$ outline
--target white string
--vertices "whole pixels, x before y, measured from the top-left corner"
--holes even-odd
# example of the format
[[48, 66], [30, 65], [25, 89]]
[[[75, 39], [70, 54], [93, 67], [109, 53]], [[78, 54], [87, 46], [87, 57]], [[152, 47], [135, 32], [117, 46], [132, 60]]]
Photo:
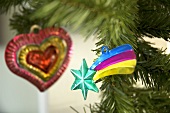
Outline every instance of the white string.
[[38, 92], [38, 113], [48, 113], [48, 98], [47, 95], [48, 97], [47, 92], [45, 92], [41, 93], [43, 92]]

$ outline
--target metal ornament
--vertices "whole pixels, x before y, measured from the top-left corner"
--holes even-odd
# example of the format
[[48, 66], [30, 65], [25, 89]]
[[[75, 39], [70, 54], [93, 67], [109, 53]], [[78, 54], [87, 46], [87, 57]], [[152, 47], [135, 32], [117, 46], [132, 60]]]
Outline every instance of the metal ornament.
[[67, 67], [69, 62], [72, 42], [70, 37], [66, 31], [64, 29], [60, 28], [45, 28], [47, 29], [40, 30], [38, 34], [33, 33], [25, 34], [21, 34], [17, 36], [14, 37], [8, 44], [6, 48], [5, 55], [6, 64], [11, 71], [17, 75], [27, 80], [37, 87], [40, 91], [44, 91], [46, 90], [59, 79]]
[[83, 95], [85, 101], [87, 97], [88, 90], [91, 90], [95, 92], [99, 92], [98, 88], [97, 87], [93, 81], [93, 77], [96, 72], [97, 71], [92, 70], [91, 71], [88, 67], [85, 59], [84, 58], [80, 69], [81, 70], [77, 70], [71, 69], [71, 72], [75, 78], [75, 80], [73, 84], [72, 85], [71, 90], [75, 90], [80, 89], [82, 90], [82, 93]]
[[90, 69], [97, 71], [95, 75], [94, 76], [93, 80], [96, 81], [99, 79], [102, 79], [104, 77], [113, 75], [122, 74], [132, 74], [134, 72], [136, 64], [136, 56], [134, 51], [131, 45], [127, 44], [123, 45], [122, 45], [111, 50], [109, 50], [107, 46], [103, 46], [101, 50], [102, 54], [92, 65]]

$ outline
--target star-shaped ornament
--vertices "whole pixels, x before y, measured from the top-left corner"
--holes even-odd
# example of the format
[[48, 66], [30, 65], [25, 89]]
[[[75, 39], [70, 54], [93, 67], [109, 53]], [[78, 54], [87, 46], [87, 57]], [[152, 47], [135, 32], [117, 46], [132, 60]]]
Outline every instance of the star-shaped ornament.
[[88, 90], [91, 90], [95, 92], [99, 92], [99, 91], [93, 80], [94, 74], [95, 76], [96, 71], [89, 69], [88, 67], [85, 59], [83, 59], [82, 66], [81, 64], [80, 70], [77, 70], [71, 69], [71, 72], [75, 78], [75, 80], [73, 84], [72, 85], [71, 90], [75, 90], [80, 89], [82, 90], [82, 93], [84, 98], [85, 101], [87, 96]]

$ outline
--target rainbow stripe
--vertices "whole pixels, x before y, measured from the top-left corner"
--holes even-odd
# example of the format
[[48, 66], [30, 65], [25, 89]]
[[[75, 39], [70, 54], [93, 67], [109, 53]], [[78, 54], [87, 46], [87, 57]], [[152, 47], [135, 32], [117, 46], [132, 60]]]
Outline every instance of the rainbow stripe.
[[135, 53], [133, 49], [130, 44], [126, 44], [121, 46], [120, 46], [111, 50], [108, 50], [108, 47], [104, 46], [101, 51], [102, 51], [102, 55], [93, 63], [90, 69], [97, 71], [93, 79], [96, 80], [97, 80], [106, 76], [108, 76], [118, 74], [129, 74], [133, 73], [136, 65], [136, 57]]

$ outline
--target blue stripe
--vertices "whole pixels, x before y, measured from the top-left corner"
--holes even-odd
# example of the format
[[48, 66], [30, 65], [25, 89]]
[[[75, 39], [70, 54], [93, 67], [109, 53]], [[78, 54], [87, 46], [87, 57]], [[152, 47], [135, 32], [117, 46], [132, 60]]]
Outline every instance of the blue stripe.
[[[124, 44], [124, 45], [119, 46], [111, 50], [110, 49], [109, 51], [107, 46], [103, 46], [101, 50], [102, 54], [92, 65], [90, 68], [91, 69], [93, 69], [102, 62], [107, 59], [111, 57], [126, 51], [133, 50], [132, 46], [128, 44]], [[103, 50], [107, 49], [106, 50], [106, 51]]]

